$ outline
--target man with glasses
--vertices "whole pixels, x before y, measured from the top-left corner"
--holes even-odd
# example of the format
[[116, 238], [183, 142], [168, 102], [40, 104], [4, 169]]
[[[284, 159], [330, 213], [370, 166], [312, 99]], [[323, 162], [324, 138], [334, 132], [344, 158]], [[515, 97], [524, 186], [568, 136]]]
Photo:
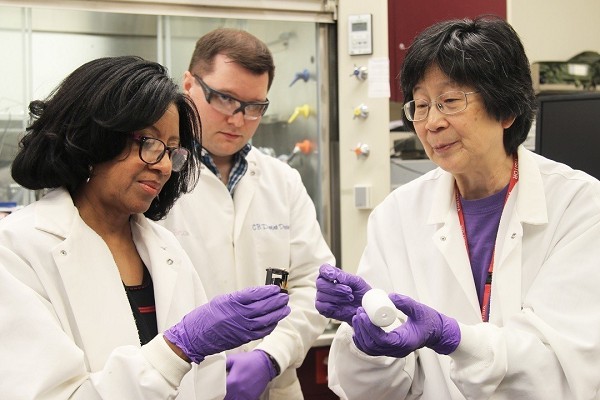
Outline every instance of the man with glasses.
[[266, 268], [284, 269], [289, 273], [287, 285], [292, 311], [265, 340], [238, 348], [227, 356], [227, 399], [303, 399], [296, 371], [312, 344], [325, 328], [326, 321], [314, 308], [315, 282], [319, 265], [326, 263], [335, 264], [334, 257], [324, 241], [316, 216], [315, 208], [302, 183], [299, 173], [281, 161], [261, 153], [249, 143], [269, 105], [267, 94], [274, 77], [274, 65], [271, 53], [264, 43], [247, 32], [230, 29], [217, 29], [199, 39], [183, 81], [183, 88], [193, 99], [199, 111], [202, 124], [202, 148], [198, 149], [202, 161], [200, 180], [194, 191], [180, 198], [163, 224], [174, 232], [189, 255], [207, 288], [208, 297], [242, 288], [265, 284]]

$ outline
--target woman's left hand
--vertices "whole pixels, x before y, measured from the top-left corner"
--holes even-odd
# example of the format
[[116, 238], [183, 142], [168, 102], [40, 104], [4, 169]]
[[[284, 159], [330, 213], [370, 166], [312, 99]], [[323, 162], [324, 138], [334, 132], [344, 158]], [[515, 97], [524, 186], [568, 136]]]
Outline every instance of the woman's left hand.
[[416, 301], [409, 297], [398, 294], [390, 294], [389, 296], [395, 306], [407, 316], [406, 322], [388, 333], [371, 322], [364, 309], [360, 307], [352, 320], [354, 332], [353, 340], [358, 349], [371, 356], [386, 356], [402, 358], [422, 347], [428, 347], [440, 354], [450, 354], [458, 347], [461, 337], [460, 329], [456, 320], [448, 317], [425, 305]]

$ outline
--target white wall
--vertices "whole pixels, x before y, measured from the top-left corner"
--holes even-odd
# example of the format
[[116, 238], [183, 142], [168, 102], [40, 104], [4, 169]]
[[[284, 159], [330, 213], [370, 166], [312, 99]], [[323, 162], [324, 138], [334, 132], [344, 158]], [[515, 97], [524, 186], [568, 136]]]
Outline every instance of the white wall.
[[[355, 66], [368, 66], [370, 59], [388, 58], [388, 39], [387, 0], [375, 0], [368, 2], [362, 2], [350, 0], [340, 0], [338, 12], [338, 38], [339, 134], [340, 188], [341, 258], [337, 265], [350, 272], [355, 272], [366, 241], [366, 230], [367, 220], [371, 210], [354, 208], [354, 185], [366, 185], [371, 187], [371, 202], [374, 207], [389, 193], [390, 185], [389, 132], [389, 97], [369, 97], [369, 84], [374, 81], [374, 75], [372, 70], [367, 81], [360, 81], [350, 76]], [[373, 54], [367, 55], [350, 56], [348, 52], [348, 15], [372, 13], [373, 39]], [[369, 144], [371, 151], [367, 159], [358, 159], [352, 150], [359, 142]], [[361, 103], [365, 103], [370, 110], [368, 119], [353, 119], [353, 109]]]
[[600, 0], [507, 0], [507, 21], [511, 23], [522, 39], [528, 56], [531, 62], [540, 61], [560, 61], [568, 59], [585, 50], [600, 52]]

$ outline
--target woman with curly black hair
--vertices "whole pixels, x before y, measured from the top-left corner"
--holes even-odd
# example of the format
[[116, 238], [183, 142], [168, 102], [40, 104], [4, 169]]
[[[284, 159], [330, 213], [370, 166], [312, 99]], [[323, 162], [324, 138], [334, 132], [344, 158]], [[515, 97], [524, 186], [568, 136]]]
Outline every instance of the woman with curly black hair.
[[0, 227], [0, 325], [0, 377], [0, 394], [9, 399], [217, 399], [225, 396], [225, 358], [218, 353], [267, 335], [288, 312], [287, 297], [274, 285], [253, 288], [217, 297], [207, 304], [203, 286], [187, 255], [170, 232], [153, 222], [165, 216], [178, 197], [192, 188], [199, 174], [196, 147], [202, 132], [194, 103], [178, 89], [162, 65], [130, 56], [93, 59], [70, 74], [46, 100], [30, 103], [33, 120], [21, 142], [21, 146], [12, 166], [14, 181], [31, 190], [50, 190], [43, 198], [1, 220]]

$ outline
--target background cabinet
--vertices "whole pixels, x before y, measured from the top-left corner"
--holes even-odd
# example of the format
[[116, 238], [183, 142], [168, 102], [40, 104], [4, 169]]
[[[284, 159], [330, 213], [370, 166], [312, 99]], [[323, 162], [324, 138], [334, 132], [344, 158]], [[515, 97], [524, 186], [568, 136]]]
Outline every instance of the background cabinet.
[[305, 399], [310, 400], [340, 400], [328, 387], [327, 380], [327, 365], [330, 346], [311, 347], [303, 363], [297, 372]]
[[398, 76], [406, 51], [416, 35], [425, 28], [441, 20], [456, 18], [474, 17], [484, 14], [494, 14], [506, 20], [507, 0], [463, 0], [459, 1], [447, 0], [388, 0], [388, 18], [391, 91], [391, 101], [402, 102], [402, 95], [399, 89]]

